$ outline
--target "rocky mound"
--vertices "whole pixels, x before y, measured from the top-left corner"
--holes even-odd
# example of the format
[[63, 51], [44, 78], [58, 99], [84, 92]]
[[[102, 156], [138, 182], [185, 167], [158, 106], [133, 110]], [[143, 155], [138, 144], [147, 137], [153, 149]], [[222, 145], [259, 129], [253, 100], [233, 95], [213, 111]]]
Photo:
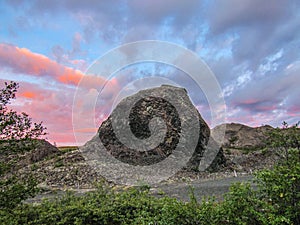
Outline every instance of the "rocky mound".
[[43, 139], [36, 139], [34, 140], [26, 140], [6, 141], [2, 141], [0, 145], [0, 152], [1, 158], [0, 162], [8, 163], [12, 165], [11, 170], [16, 170], [25, 166], [35, 163], [44, 159], [51, 156], [60, 154], [59, 149], [51, 144], [47, 141]]
[[34, 147], [30, 152], [26, 153], [23, 160], [24, 164], [31, 164], [42, 160], [49, 156], [59, 154], [60, 152], [58, 148], [51, 144], [47, 141], [43, 139], [41, 140], [36, 140]]
[[[207, 165], [208, 170], [216, 170], [221, 165], [225, 163], [225, 159], [222, 151], [214, 141], [207, 147], [210, 136], [210, 129], [190, 100], [185, 89], [167, 85], [163, 85], [160, 87], [144, 90], [122, 100], [116, 107], [107, 120], [103, 122], [98, 131], [99, 139], [94, 138], [84, 146], [85, 151], [94, 146], [95, 142], [101, 141], [108, 152], [117, 159], [125, 163], [136, 166], [147, 166], [160, 162], [170, 156], [176, 148], [182, 148], [183, 153], [188, 150], [194, 149], [190, 158], [186, 165], [184, 166], [186, 170], [197, 170], [206, 148], [217, 156], [211, 166]], [[193, 137], [188, 131], [193, 129], [197, 131], [197, 137]], [[131, 132], [135, 137], [130, 136]], [[161, 139], [162, 135], [165, 138]]]
[[225, 148], [248, 149], [252, 149], [252, 150], [261, 148], [265, 146], [267, 133], [273, 130], [274, 128], [268, 125], [253, 128], [242, 124], [236, 123], [227, 123], [229, 124], [224, 124], [217, 126], [211, 130], [213, 131], [211, 132], [218, 132], [218, 130], [223, 129], [225, 126], [225, 134], [224, 141], [222, 146]]

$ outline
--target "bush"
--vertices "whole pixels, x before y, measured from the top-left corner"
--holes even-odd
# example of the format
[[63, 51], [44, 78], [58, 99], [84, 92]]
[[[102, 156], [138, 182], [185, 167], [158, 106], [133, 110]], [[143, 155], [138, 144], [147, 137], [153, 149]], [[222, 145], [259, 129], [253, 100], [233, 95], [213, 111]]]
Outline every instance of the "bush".
[[285, 163], [289, 163], [290, 149], [294, 149], [299, 152], [298, 153], [299, 161], [300, 159], [300, 131], [299, 126], [298, 128], [300, 122], [296, 123], [295, 125], [289, 126], [287, 122], [284, 121], [281, 128], [278, 127], [271, 131], [266, 134], [268, 138], [267, 139], [267, 145], [275, 151], [283, 160], [280, 162]]
[[282, 215], [276, 213], [274, 206], [266, 201], [260, 197], [260, 190], [253, 190], [249, 183], [238, 183], [231, 186], [230, 191], [225, 196], [224, 202], [220, 205], [219, 218], [220, 216], [219, 224], [225, 224], [262, 225], [266, 225], [289, 224], [290, 220], [286, 217]]
[[300, 161], [298, 160], [298, 156], [299, 152], [292, 149], [288, 151], [288, 155], [289, 160], [276, 166], [271, 170], [265, 170], [258, 172], [256, 176], [259, 189], [261, 196], [265, 201], [274, 206], [277, 215], [282, 215], [291, 220], [295, 224], [300, 224]]
[[260, 198], [274, 207], [275, 213], [277, 215], [281, 215], [289, 219], [292, 224], [300, 224], [300, 131], [298, 127], [299, 122], [291, 127], [284, 121], [282, 128], [277, 128], [269, 134], [269, 144], [282, 158], [274, 168], [260, 171], [256, 175], [256, 180], [258, 187]]
[[24, 181], [22, 181], [15, 176], [2, 180], [0, 180], [0, 210], [11, 210], [14, 208], [24, 200], [35, 195], [38, 190], [36, 187], [37, 183], [33, 177], [29, 177]]
[[212, 199], [205, 200], [200, 203], [193, 201], [187, 203], [179, 201], [173, 198], [166, 197], [158, 198], [150, 195], [148, 190], [142, 190], [138, 188], [134, 188], [124, 191], [114, 191], [108, 188], [101, 187], [95, 192], [79, 197], [69, 193], [61, 199], [57, 199], [53, 201], [44, 201], [40, 204], [36, 205], [27, 204], [19, 205], [11, 211], [0, 211], [0, 223], [11, 224], [154, 224], [216, 224], [247, 224], [251, 225], [282, 224], [291, 224], [293, 221], [289, 214], [279, 213], [275, 205], [265, 200], [265, 196], [261, 196], [261, 190], [253, 190], [249, 184], [236, 184], [231, 187], [230, 191], [225, 197], [224, 201], [219, 203]]
[[141, 190], [137, 188], [133, 188], [127, 191], [117, 192], [104, 188], [100, 188], [97, 192], [90, 193], [83, 197], [79, 197], [69, 194], [61, 199], [53, 201], [45, 201], [39, 205], [22, 205], [16, 208], [13, 212], [7, 213], [1, 217], [7, 219], [6, 223], [15, 224], [103, 224], [189, 224], [197, 224], [198, 209], [190, 204], [186, 204], [175, 199], [165, 197], [159, 199], [149, 195], [148, 190]]

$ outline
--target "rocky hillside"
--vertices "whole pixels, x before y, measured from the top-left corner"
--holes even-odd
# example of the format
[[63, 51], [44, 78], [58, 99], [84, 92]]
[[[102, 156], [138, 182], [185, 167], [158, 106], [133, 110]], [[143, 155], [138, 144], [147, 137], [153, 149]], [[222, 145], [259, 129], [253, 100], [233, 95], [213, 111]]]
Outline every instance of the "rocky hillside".
[[221, 129], [225, 127], [225, 135], [223, 145], [224, 148], [245, 149], [247, 149], [252, 150], [261, 148], [265, 146], [266, 139], [267, 133], [273, 130], [274, 129], [272, 126], [266, 125], [258, 127], [250, 127], [242, 124], [236, 123], [226, 123], [228, 124], [223, 124], [216, 127], [212, 129], [212, 132], [217, 132]]
[[[23, 141], [14, 143], [0, 142], [0, 179], [4, 179], [16, 175], [20, 180], [31, 175], [36, 179], [41, 187], [61, 188], [65, 187], [82, 188], [89, 188], [94, 186], [96, 182], [102, 181], [104, 179], [96, 173], [85, 161], [77, 147], [73, 147], [57, 148], [45, 140], [37, 140], [33, 141]], [[11, 146], [12, 144], [17, 151], [12, 150]]]
[[[219, 151], [211, 164], [205, 167], [209, 169], [205, 173], [200, 173], [194, 170], [183, 170], [178, 172], [171, 180], [192, 177], [204, 178], [212, 176], [212, 172], [223, 175], [237, 173], [251, 173], [256, 170], [273, 166], [279, 158], [275, 151], [265, 148], [266, 139], [269, 132], [276, 129], [268, 125], [257, 127], [250, 127], [242, 124], [234, 123], [223, 124], [216, 127], [210, 131], [199, 113], [196, 116], [196, 122], [207, 128], [198, 141], [197, 147], [192, 157], [192, 164], [198, 166], [201, 159], [204, 148], [208, 149], [210, 152]], [[83, 156], [83, 153], [76, 147], [59, 149], [48, 142], [44, 140], [36, 140], [33, 147], [31, 142], [20, 142], [14, 143], [14, 148], [22, 150], [17, 152], [9, 151], [12, 145], [5, 141], [0, 143], [0, 179], [12, 175], [17, 175], [21, 178], [33, 174], [42, 187], [55, 187], [90, 188], [94, 187], [97, 182], [104, 181], [103, 177], [93, 169]], [[101, 139], [104, 144], [116, 157], [129, 162], [134, 165], [137, 164], [146, 165], [153, 160], [164, 160], [158, 157], [167, 157], [178, 141], [178, 134], [183, 127], [176, 123], [172, 119], [176, 111], [159, 97], [155, 99], [146, 97], [135, 106], [132, 116], [133, 133], [142, 138], [148, 138], [156, 127], [149, 125], [151, 119], [155, 116], [161, 117], [167, 125], [167, 137], [159, 148], [153, 150], [153, 154], [149, 156], [145, 151], [136, 156], [136, 152], [130, 152], [125, 146], [118, 143], [116, 138], [113, 136], [111, 120], [112, 116], [105, 122], [101, 126], [97, 135], [97, 143]], [[214, 141], [207, 144], [209, 133], [219, 133], [225, 126], [226, 128], [224, 141], [221, 149]], [[164, 86], [156, 90], [153, 89], [149, 91], [171, 92], [177, 96], [181, 95], [183, 99], [189, 99], [184, 89], [178, 89], [168, 86]], [[191, 119], [187, 110], [181, 119], [182, 121]], [[128, 103], [126, 99], [121, 102], [121, 112]], [[181, 101], [177, 100], [179, 105], [184, 105]], [[189, 108], [193, 107], [190, 102]], [[116, 121], [125, 122], [121, 119]], [[162, 92], [157, 95], [161, 96]]]
[[[241, 124], [235, 123], [221, 124], [210, 131], [220, 135], [220, 130], [225, 129], [225, 135], [222, 147], [227, 161], [226, 171], [250, 172], [264, 168], [272, 167], [279, 159], [283, 157], [281, 153], [273, 148], [268, 144], [268, 140], [270, 133], [274, 133], [275, 129], [277, 134], [281, 133], [287, 136], [292, 136], [290, 135], [294, 132], [293, 128], [287, 128], [278, 130], [278, 128], [273, 128], [272, 126], [266, 125], [258, 127], [251, 127]], [[298, 143], [294, 143], [296, 147]], [[298, 129], [298, 130], [300, 134], [300, 129]]]
[[[0, 163], [13, 162], [12, 167], [7, 172], [7, 177], [11, 174], [16, 174], [21, 177], [25, 177], [32, 173], [42, 187], [61, 188], [93, 188], [97, 182], [104, 181], [103, 177], [94, 170], [86, 161], [77, 147], [73, 147], [57, 148], [46, 141], [40, 140], [33, 150], [17, 154], [7, 154], [1, 153]], [[181, 171], [169, 180], [202, 179], [216, 177], [233, 176], [235, 173], [240, 174], [251, 173], [256, 170], [272, 166], [278, 160], [278, 156], [274, 151], [263, 149], [264, 141], [266, 138], [265, 133], [274, 129], [269, 125], [256, 128], [249, 127], [241, 124], [232, 123], [220, 126], [226, 126], [225, 141], [223, 145], [224, 150], [220, 151], [221, 156], [218, 156], [216, 162], [213, 162], [214, 165], [224, 165], [214, 169], [214, 174], [209, 171], [202, 173], [191, 171]], [[216, 132], [221, 128], [217, 127], [211, 132]], [[9, 147], [2, 143], [2, 149]], [[226, 157], [226, 164], [223, 163], [223, 158]], [[217, 161], [221, 159], [221, 163]]]

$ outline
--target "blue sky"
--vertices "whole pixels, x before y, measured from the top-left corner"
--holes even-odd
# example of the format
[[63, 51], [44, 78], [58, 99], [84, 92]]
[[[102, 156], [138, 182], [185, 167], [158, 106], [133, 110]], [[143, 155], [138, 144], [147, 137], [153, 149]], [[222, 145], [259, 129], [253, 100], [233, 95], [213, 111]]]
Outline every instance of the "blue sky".
[[[227, 109], [227, 121], [243, 123], [252, 126], [267, 124], [279, 126], [283, 120], [294, 123], [300, 120], [300, 87], [300, 1], [271, 0], [267, 1], [249, 0], [206, 1], [196, 0], [134, 0], [90, 1], [74, 0], [32, 1], [13, 0], [0, 2], [0, 80], [15, 80], [21, 83], [18, 98], [12, 105], [18, 110], [27, 112], [37, 121], [43, 121], [49, 132], [49, 140], [64, 144], [74, 144], [71, 114], [74, 94], [79, 80], [84, 74], [89, 65], [106, 52], [123, 44], [135, 41], [148, 40], [160, 40], [178, 44], [194, 52], [205, 61], [217, 78], [223, 92]], [[143, 76], [153, 76], [155, 72], [184, 86], [205, 119], [210, 123], [210, 109], [201, 90], [182, 72], [154, 63], [128, 68], [116, 74], [117, 86], [111, 86], [111, 98], [114, 98], [125, 84]]]

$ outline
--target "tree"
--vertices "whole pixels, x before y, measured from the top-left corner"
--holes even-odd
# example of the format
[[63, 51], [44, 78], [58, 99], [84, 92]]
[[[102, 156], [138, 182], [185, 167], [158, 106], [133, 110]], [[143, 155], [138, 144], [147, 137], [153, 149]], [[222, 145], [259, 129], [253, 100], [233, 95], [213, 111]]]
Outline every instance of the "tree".
[[257, 179], [258, 187], [263, 197], [269, 201], [277, 209], [277, 213], [284, 216], [292, 221], [292, 224], [300, 224], [300, 135], [299, 122], [294, 125], [290, 126], [284, 121], [281, 128], [277, 128], [273, 131], [269, 133], [268, 142], [273, 149], [281, 158], [278, 164], [272, 169], [267, 169], [257, 173]]
[[40, 136], [46, 135], [46, 128], [42, 126], [42, 122], [38, 123], [32, 123], [32, 119], [25, 113], [23, 112], [19, 114], [15, 110], [8, 109], [7, 105], [11, 102], [12, 99], [15, 99], [15, 95], [19, 86], [18, 83], [12, 81], [9, 83], [5, 82], [5, 87], [2, 89], [0, 89], [0, 140], [13, 140], [36, 139], [42, 137]]
[[[18, 153], [21, 151], [31, 151], [35, 146], [36, 140], [46, 134], [46, 128], [42, 126], [42, 122], [38, 123], [33, 123], [31, 118], [24, 112], [20, 113], [8, 108], [7, 105], [10, 104], [12, 99], [15, 99], [17, 90], [19, 87], [18, 83], [12, 81], [9, 83], [5, 82], [5, 87], [0, 90], [0, 168], [0, 215], [2, 210], [11, 210], [27, 198], [34, 195], [38, 190], [36, 186], [37, 184], [36, 180], [31, 175], [22, 179], [18, 177], [14, 173], [15, 171], [11, 169], [18, 160]], [[5, 173], [9, 171], [8, 175]], [[13, 155], [13, 157], [9, 156]]]
[[297, 122], [295, 125], [289, 126], [287, 122], [284, 121], [281, 128], [278, 127], [271, 131], [267, 133], [267, 145], [268, 145], [282, 158], [288, 163], [291, 162], [289, 159], [291, 149], [295, 149], [293, 150], [298, 153], [299, 161], [300, 159], [300, 131], [299, 126], [300, 122]]

